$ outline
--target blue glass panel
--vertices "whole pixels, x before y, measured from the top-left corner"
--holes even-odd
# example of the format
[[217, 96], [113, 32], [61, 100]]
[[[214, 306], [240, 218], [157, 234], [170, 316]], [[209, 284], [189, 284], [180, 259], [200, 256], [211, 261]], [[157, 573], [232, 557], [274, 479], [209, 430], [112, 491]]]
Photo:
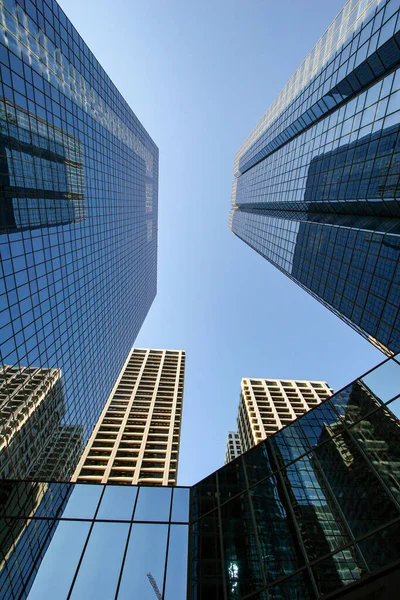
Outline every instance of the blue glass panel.
[[94, 524], [76, 580], [70, 598], [74, 600], [86, 600], [91, 597], [97, 600], [109, 600], [115, 596], [129, 529], [129, 523], [115, 523], [99, 522]]
[[398, 419], [400, 419], [400, 395], [399, 397], [389, 402], [387, 406], [390, 410], [397, 418]]
[[99, 485], [94, 485], [76, 484], [69, 499], [65, 509], [62, 514], [62, 518], [68, 518], [91, 519], [93, 518], [99, 502], [100, 496], [103, 490], [103, 486]]
[[137, 494], [137, 488], [132, 486], [120, 486], [108, 485], [105, 489], [98, 512], [96, 516], [97, 519], [118, 520], [131, 520], [133, 514], [134, 506]]
[[171, 498], [171, 488], [161, 487], [140, 487], [134, 517], [134, 521], [169, 521]]
[[90, 528], [90, 522], [60, 521], [50, 544], [45, 555], [28, 597], [29, 600], [42, 600], [49, 597], [53, 600], [65, 600], [67, 597]]
[[172, 525], [170, 529], [166, 582], [164, 600], [185, 600], [187, 592], [188, 544], [188, 526], [182, 525]]
[[400, 365], [395, 361], [389, 360], [368, 374], [360, 380], [367, 386], [368, 390], [383, 402], [386, 402], [400, 393]]
[[155, 583], [162, 594], [165, 568], [167, 543], [168, 525], [165, 524], [135, 523], [132, 528], [118, 595], [118, 600], [130, 600], [134, 599], [147, 600], [154, 600], [156, 595], [149, 580], [148, 573], [154, 578]]
[[189, 509], [190, 489], [186, 488], [174, 488], [173, 493], [173, 499], [171, 521], [188, 522], [189, 518]]

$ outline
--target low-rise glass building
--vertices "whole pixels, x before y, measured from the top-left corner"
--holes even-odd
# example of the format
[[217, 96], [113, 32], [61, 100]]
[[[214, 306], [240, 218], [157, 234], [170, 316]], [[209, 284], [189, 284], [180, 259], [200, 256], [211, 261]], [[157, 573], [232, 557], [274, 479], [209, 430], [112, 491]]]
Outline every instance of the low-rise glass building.
[[400, 572], [400, 422], [395, 415], [400, 413], [400, 357], [389, 359], [301, 417], [192, 487], [160, 487], [44, 482], [3, 481], [0, 486], [0, 599], [109, 599], [222, 600], [256, 599], [261, 600], [316, 600], [322, 598], [345, 598], [352, 600], [369, 597], [388, 600], [394, 597], [391, 585]]

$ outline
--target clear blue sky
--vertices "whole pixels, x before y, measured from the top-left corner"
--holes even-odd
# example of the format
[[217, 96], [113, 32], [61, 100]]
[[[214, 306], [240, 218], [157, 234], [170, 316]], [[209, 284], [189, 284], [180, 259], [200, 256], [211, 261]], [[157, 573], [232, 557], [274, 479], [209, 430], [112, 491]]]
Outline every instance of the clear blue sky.
[[200, 0], [60, 0], [60, 4], [159, 147], [160, 153], [158, 294], [135, 345], [141, 347], [185, 349], [187, 356], [179, 478], [180, 485], [192, 484], [223, 464], [228, 430], [235, 429], [241, 377], [324, 379], [337, 390], [385, 358], [382, 354], [228, 231], [228, 222], [234, 153], [343, 5], [343, 0]]

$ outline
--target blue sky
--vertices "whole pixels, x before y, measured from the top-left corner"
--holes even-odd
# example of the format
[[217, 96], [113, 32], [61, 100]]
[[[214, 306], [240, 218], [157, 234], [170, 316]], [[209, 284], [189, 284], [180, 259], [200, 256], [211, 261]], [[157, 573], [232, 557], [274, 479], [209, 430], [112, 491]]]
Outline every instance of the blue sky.
[[223, 464], [228, 429], [235, 429], [241, 377], [324, 379], [336, 390], [378, 363], [385, 357], [341, 321], [233, 235], [228, 225], [234, 153], [343, 5], [342, 0], [323, 2], [316, 0], [201, 0], [112, 0], [60, 0], [60, 4], [159, 147], [160, 162], [158, 294], [135, 345], [141, 347], [185, 349], [187, 356], [179, 477], [180, 485], [192, 484]]

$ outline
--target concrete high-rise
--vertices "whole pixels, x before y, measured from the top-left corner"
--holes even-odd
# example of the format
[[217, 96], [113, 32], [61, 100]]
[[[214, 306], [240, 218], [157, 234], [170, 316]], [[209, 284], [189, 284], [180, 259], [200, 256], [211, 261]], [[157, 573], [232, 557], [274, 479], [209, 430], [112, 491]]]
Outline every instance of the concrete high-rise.
[[400, 352], [400, 287], [399, 283], [400, 253], [400, 151], [399, 147], [400, 115], [399, 107], [400, 81], [399, 8], [395, 2], [349, 0], [294, 74], [237, 153], [235, 161], [230, 228], [235, 234], [387, 355]]
[[238, 415], [238, 433], [242, 452], [246, 451], [272, 435], [331, 396], [332, 390], [325, 381], [310, 381], [296, 380], [243, 378], [241, 384], [241, 391]]
[[239, 435], [237, 432], [230, 431], [228, 434], [227, 448], [226, 451], [225, 460], [224, 464], [226, 464], [238, 457], [242, 453], [240, 440]]
[[183, 397], [185, 354], [182, 350], [133, 349], [130, 353], [101, 414], [78, 465], [72, 480], [79, 482], [117, 483], [125, 484], [176, 485], [178, 462]]

